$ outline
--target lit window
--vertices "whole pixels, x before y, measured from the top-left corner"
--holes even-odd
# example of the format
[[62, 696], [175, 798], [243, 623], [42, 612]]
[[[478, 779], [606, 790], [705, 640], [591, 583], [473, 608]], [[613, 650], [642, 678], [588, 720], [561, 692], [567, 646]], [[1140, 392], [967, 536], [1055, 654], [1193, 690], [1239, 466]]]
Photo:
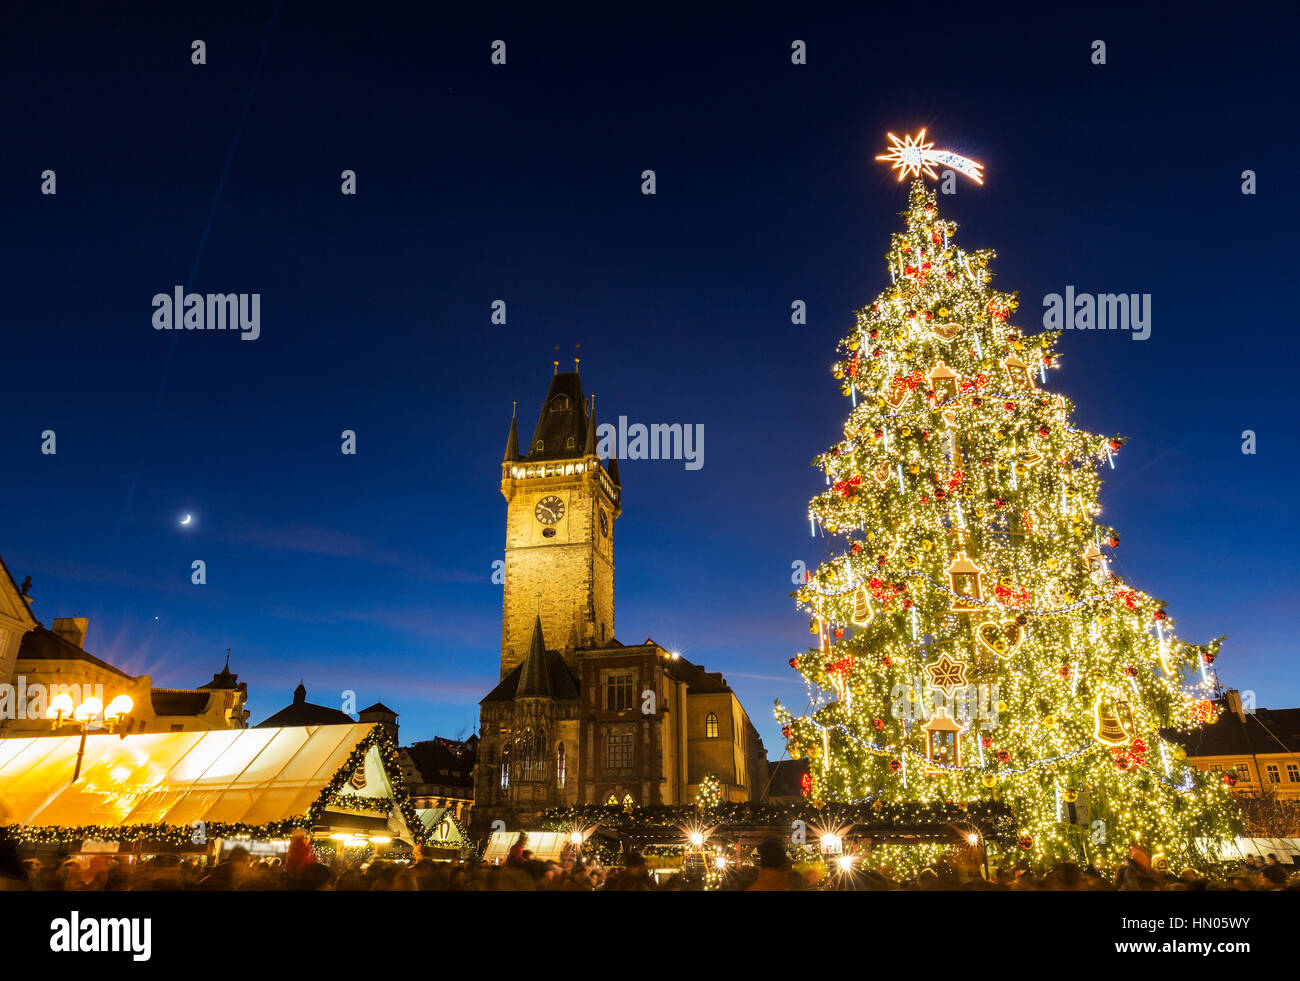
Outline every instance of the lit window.
[[718, 738], [719, 732], [719, 726], [718, 719], [715, 713], [711, 712], [706, 716], [705, 724], [706, 738]]
[[569, 436], [566, 441], [566, 448], [571, 450], [575, 448], [576, 444], [575, 437]]
[[607, 684], [607, 711], [621, 711], [630, 710], [633, 706], [632, 675], [627, 674], [608, 675]]
[[635, 802], [630, 793], [624, 795], [623, 802], [623, 806], [628, 809], [635, 807]]
[[607, 738], [607, 768], [617, 770], [630, 769], [633, 765], [633, 746], [634, 737], [632, 733], [611, 733]]
[[566, 756], [564, 743], [559, 743], [556, 752], [557, 767], [556, 765], [557, 783], [559, 788], [564, 788], [566, 776]]
[[1267, 764], [1266, 769], [1269, 783], [1280, 783], [1280, 775], [1279, 768], [1277, 765]]
[[1238, 775], [1238, 779], [1243, 782], [1251, 782], [1251, 779], [1248, 765], [1244, 763], [1240, 763], [1236, 765], [1236, 770]]
[[606, 801], [606, 806], [618, 806], [618, 799], [614, 794], [610, 794]]
[[1300, 782], [1300, 765], [1294, 764], [1287, 764], [1287, 769], [1288, 781], [1294, 783]]
[[568, 396], [562, 394], [557, 396], [550, 402], [550, 411], [554, 412], [565, 411], [569, 410], [571, 406], [571, 402]]

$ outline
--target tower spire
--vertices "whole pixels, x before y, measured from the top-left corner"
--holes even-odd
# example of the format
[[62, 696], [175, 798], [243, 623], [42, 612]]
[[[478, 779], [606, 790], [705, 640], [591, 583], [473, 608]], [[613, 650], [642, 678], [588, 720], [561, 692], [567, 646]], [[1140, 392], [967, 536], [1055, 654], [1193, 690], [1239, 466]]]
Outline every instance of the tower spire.
[[510, 425], [504, 459], [504, 462], [514, 462], [519, 460], [519, 452], [517, 430], [517, 401], [512, 406], [512, 420]]

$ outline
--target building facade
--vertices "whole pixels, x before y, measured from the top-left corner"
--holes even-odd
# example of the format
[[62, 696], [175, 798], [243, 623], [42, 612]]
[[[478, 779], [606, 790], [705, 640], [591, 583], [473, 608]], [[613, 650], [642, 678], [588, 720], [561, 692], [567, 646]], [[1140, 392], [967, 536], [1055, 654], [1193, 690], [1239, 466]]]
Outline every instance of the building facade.
[[1300, 800], [1300, 708], [1277, 710], [1258, 708], [1249, 711], [1244, 707], [1240, 692], [1229, 689], [1218, 703], [1219, 715], [1215, 722], [1189, 734], [1177, 736], [1187, 753], [1188, 761], [1201, 770], [1230, 775], [1232, 793], [1241, 798], [1275, 797], [1281, 799]]
[[122, 733], [196, 731], [247, 727], [247, 687], [229, 669], [229, 662], [205, 684], [192, 688], [155, 688], [148, 674], [134, 675], [84, 649], [89, 623], [87, 617], [54, 618], [48, 629], [31, 612], [30, 577], [19, 588], [0, 559], [0, 737], [54, 735], [62, 719], [50, 717], [51, 702], [61, 693], [67, 693], [75, 706], [96, 697], [104, 707], [123, 694], [131, 699], [131, 710], [115, 722], [115, 730]]
[[507, 504], [500, 682], [480, 703], [480, 735], [474, 781], [475, 821], [527, 821], [546, 808], [577, 803], [635, 805], [690, 803], [706, 775], [716, 774], [727, 800], [759, 800], [767, 781], [767, 759], [758, 733], [724, 678], [684, 659], [651, 640], [627, 646], [615, 638], [614, 559], [615, 524], [622, 514], [622, 488], [617, 459], [601, 460], [597, 452], [596, 418], [576, 372], [555, 373], [531, 439], [521, 450], [516, 419], [512, 418], [501, 473], [501, 491]]

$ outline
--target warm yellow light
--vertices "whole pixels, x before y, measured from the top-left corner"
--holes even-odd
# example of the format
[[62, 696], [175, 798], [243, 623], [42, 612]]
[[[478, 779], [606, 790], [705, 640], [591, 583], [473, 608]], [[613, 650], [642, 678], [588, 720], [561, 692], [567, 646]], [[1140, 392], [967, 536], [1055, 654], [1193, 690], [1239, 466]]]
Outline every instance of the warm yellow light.
[[76, 709], [73, 716], [79, 721], [85, 722], [91, 719], [99, 717], [103, 712], [103, 703], [98, 697], [92, 696], [83, 701]]
[[570, 838], [571, 843], [575, 845], [581, 845], [584, 841], [582, 832], [575, 831], [571, 833]]
[[693, 832], [690, 836], [690, 841], [691, 845], [698, 848], [702, 846], [704, 842], [704, 836], [699, 832]]
[[392, 838], [389, 836], [372, 836], [368, 838], [369, 843], [379, 845], [388, 844], [392, 842]]
[[718, 856], [715, 861], [715, 867], [719, 870], [726, 870], [726, 859], [722, 856]]
[[351, 840], [352, 836], [350, 833], [337, 832], [330, 834], [330, 839], [341, 841]]
[[853, 857], [848, 855], [842, 855], [837, 860], [837, 864], [840, 870], [846, 872], [851, 870], [853, 865]]
[[104, 716], [106, 720], [115, 720], [130, 713], [134, 705], [133, 700], [129, 695], [121, 694], [112, 699], [104, 711]]
[[976, 832], [971, 832], [966, 835], [967, 842], [973, 846], [979, 844], [979, 836]]
[[66, 692], [60, 692], [51, 701], [46, 713], [46, 718], [53, 719], [63, 716], [70, 716], [73, 711], [74, 705], [70, 694]]

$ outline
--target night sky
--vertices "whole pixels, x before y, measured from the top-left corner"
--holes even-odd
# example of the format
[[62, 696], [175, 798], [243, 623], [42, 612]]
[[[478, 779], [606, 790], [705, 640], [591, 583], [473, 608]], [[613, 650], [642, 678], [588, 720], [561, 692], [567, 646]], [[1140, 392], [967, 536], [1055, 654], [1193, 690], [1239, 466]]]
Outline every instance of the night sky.
[[[652, 639], [729, 678], [776, 759], [784, 749], [770, 712], [774, 697], [803, 708], [803, 680], [785, 662], [810, 636], [790, 597], [792, 563], [824, 556], [808, 532], [806, 502], [825, 486], [808, 462], [837, 438], [849, 406], [829, 372], [836, 342], [889, 281], [883, 257], [907, 192], [880, 162], [887, 133], [917, 130], [985, 165], [986, 181], [939, 199], [964, 248], [995, 247], [994, 287], [1021, 290], [1020, 325], [1041, 330], [1042, 296], [1065, 289], [1152, 294], [1152, 336], [1066, 331], [1051, 384], [1075, 399], [1077, 426], [1131, 437], [1102, 490], [1103, 517], [1123, 536], [1115, 571], [1167, 603], [1183, 640], [1229, 636], [1216, 667], [1227, 686], [1255, 690], [1263, 707], [1300, 706], [1293, 634], [1300, 582], [1295, 497], [1297, 448], [1295, 14], [1060, 12], [1016, 16], [913, 5], [829, 17], [802, 3], [742, 16], [680, 18], [643, 4], [569, 20], [496, 12], [467, 16], [434, 4], [379, 10], [314, 3], [92, 6], [79, 15], [28, 2], [1, 14], [0, 295], [3, 299], [0, 553], [18, 581], [30, 574], [37, 617], [89, 616], [88, 650], [163, 687], [208, 682], [230, 648], [256, 723], [286, 704], [300, 679], [311, 701], [334, 705], [345, 688], [400, 712], [403, 740], [468, 735], [499, 670], [501, 588], [490, 581], [505, 538], [499, 467], [514, 400], [530, 433], [557, 356], [569, 367], [577, 345], [600, 420], [704, 424], [704, 468], [688, 472], [680, 461], [623, 462], [624, 512], [616, 533], [618, 639]], [[153, 330], [151, 298], [179, 284], [198, 292], [261, 293], [261, 336]], [[808, 65], [790, 64], [792, 40], [808, 42]], [[790, 324], [792, 300], [808, 302], [808, 325]], [[358, 455], [340, 454], [342, 430], [357, 431]], [[357, 196], [340, 194], [342, 170], [357, 171]], [[207, 41], [207, 65], [190, 64], [192, 40]], [[1092, 40], [1107, 41], [1107, 65], [1090, 64]], [[1242, 170], [1257, 171], [1258, 195], [1241, 194]], [[489, 323], [493, 300], [507, 301], [508, 324]], [[208, 584], [190, 584], [192, 560], [207, 562]], [[657, 195], [641, 195], [642, 170], [656, 170]], [[57, 432], [57, 456], [39, 452], [44, 429]], [[57, 172], [57, 195], [39, 193], [44, 169]], [[496, 38], [507, 41], [507, 65], [489, 63]], [[1244, 429], [1257, 433], [1258, 453], [1241, 453]]]

